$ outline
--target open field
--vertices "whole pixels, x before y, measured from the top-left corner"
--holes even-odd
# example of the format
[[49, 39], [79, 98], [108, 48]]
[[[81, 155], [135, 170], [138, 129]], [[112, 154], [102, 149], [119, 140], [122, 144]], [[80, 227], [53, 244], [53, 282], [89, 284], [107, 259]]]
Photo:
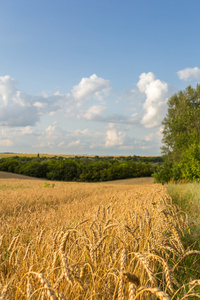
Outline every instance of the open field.
[[[34, 154], [18, 153], [0, 153], [0, 159], [2, 158], [15, 157], [13, 156], [26, 157], [32, 157], [30, 158], [37, 157], [38, 155], [38, 154]], [[48, 154], [39, 154], [40, 158], [41, 157], [49, 157], [49, 158], [57, 156], [58, 157], [63, 156], [61, 157], [72, 158], [76, 156], [74, 155], [64, 155]]]
[[[54, 156], [58, 157], [73, 158], [77, 156], [86, 157], [95, 157], [96, 155], [79, 154], [75, 155], [69, 154], [51, 154], [39, 153], [39, 156], [42, 157], [49, 157], [47, 158], [56, 157]], [[33, 154], [21, 153], [0, 153], [0, 159], [3, 158], [7, 158], [16, 156], [23, 157], [29, 157], [33, 158], [38, 156], [38, 153]], [[100, 157], [109, 157], [109, 155], [97, 155]], [[153, 158], [155, 156], [139, 156], [142, 157], [151, 157]], [[111, 156], [114, 157], [118, 157], [120, 156], [114, 155]], [[124, 157], [126, 157], [125, 155]]]
[[199, 257], [200, 251], [194, 250], [183, 242], [182, 235], [189, 235], [190, 230], [186, 214], [180, 211], [174, 206], [164, 187], [159, 184], [152, 184], [152, 178], [124, 180], [116, 182], [96, 183], [82, 183], [56, 182], [27, 178], [4, 178], [0, 172], [0, 251], [1, 255], [0, 268], [0, 299], [98, 299], [174, 299], [195, 299], [198, 292], [200, 274], [199, 267]]
[[[88, 157], [95, 157], [95, 155], [89, 155], [85, 154], [81, 155], [63, 154], [50, 154], [40, 153], [39, 156], [42, 157], [47, 157], [49, 158], [57, 156], [55, 157], [57, 157], [74, 158], [75, 156]], [[33, 158], [38, 156], [37, 152], [36, 154], [19, 153], [0, 153], [0, 159], [2, 158], [15, 157], [13, 156], [25, 157], [29, 157]], [[108, 157], [105, 155], [97, 155], [100, 157]], [[120, 157], [114, 155], [111, 157]]]

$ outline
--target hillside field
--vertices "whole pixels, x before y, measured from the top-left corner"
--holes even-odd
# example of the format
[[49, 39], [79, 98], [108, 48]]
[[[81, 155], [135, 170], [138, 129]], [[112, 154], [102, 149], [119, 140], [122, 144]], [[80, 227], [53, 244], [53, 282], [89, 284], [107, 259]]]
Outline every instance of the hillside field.
[[190, 233], [190, 229], [187, 215], [172, 204], [172, 200], [167, 193], [166, 188], [160, 184], [153, 184], [153, 178], [145, 178], [122, 180], [112, 182], [100, 183], [55, 182], [0, 172], [0, 279], [0, 299], [80, 299], [106, 299], [116, 300], [137, 299], [195, 299], [200, 296], [199, 286], [200, 282], [199, 259], [200, 250], [193, 250], [193, 245], [188, 245], [184, 240]]

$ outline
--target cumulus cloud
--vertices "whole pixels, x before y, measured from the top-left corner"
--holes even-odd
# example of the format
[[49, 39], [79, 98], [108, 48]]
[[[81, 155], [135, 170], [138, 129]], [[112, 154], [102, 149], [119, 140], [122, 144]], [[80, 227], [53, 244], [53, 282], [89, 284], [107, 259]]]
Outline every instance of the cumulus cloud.
[[109, 124], [109, 128], [106, 133], [106, 142], [105, 147], [108, 147], [119, 146], [123, 145], [124, 137], [125, 139], [125, 133], [123, 133], [123, 132], [116, 129], [114, 124], [110, 123], [112, 124]]
[[47, 136], [53, 136], [55, 132], [55, 130], [58, 124], [58, 122], [54, 122], [53, 124], [48, 126], [45, 131], [46, 131]]
[[[110, 93], [110, 81], [97, 76], [96, 73], [87, 78], [82, 78], [80, 82], [72, 88], [71, 93], [62, 94], [58, 91], [51, 96], [43, 92], [43, 95], [35, 97], [17, 90], [15, 80], [8, 75], [0, 77], [0, 125], [13, 127], [16, 126], [33, 126], [40, 120], [41, 116], [48, 113], [51, 117], [56, 114], [54, 113], [66, 111], [68, 117], [76, 116], [80, 114], [77, 110], [84, 102], [91, 99], [94, 100], [101, 100]], [[101, 114], [104, 108], [99, 105], [93, 105], [85, 114], [85, 118], [89, 120], [93, 120]]]
[[79, 84], [73, 87], [71, 93], [72, 97], [77, 101], [78, 106], [79, 106], [86, 100], [88, 100], [92, 98], [96, 99], [101, 100], [103, 96], [107, 96], [109, 94], [110, 90], [110, 81], [99, 77], [95, 74], [94, 74], [87, 78], [82, 78]]
[[47, 103], [37, 102], [39, 101], [36, 102], [32, 105], [39, 108], [43, 108], [47, 106]]
[[5, 106], [8, 105], [10, 99], [11, 99], [15, 96], [16, 92], [16, 89], [14, 79], [13, 80], [10, 76], [6, 75], [7, 76], [1, 76], [0, 79], [0, 102], [4, 102], [3, 103]]
[[58, 147], [61, 147], [65, 145], [65, 141], [61, 141], [58, 145]]
[[80, 144], [80, 140], [75, 140], [77, 141], [73, 141], [68, 144], [69, 149], [71, 147], [79, 146], [78, 145]]
[[32, 125], [36, 123], [39, 119], [39, 115], [36, 107], [32, 106], [32, 97], [28, 97], [27, 95], [22, 93], [16, 89], [16, 84], [14, 80], [10, 76], [6, 75], [0, 77], [0, 126], [21, 126]]
[[0, 140], [0, 146], [12, 146], [13, 144], [13, 142], [11, 140], [7, 139], [4, 139]]
[[186, 68], [177, 72], [177, 74], [179, 78], [180, 79], [185, 81], [200, 80], [200, 69], [197, 67], [193, 67], [195, 68]]
[[62, 95], [57, 93], [51, 96], [46, 95], [38, 96], [32, 96], [27, 94], [20, 91], [16, 88], [16, 81], [12, 78], [7, 75], [0, 77], [0, 125], [3, 126], [15, 127], [16, 126], [31, 126], [36, 124], [40, 119], [41, 115], [48, 113], [53, 116], [57, 112], [63, 110], [63, 106], [68, 105], [73, 103], [73, 99], [68, 94]]
[[152, 141], [157, 142], [161, 142], [163, 130], [163, 127], [161, 126], [158, 131], [150, 133], [150, 134], [145, 136], [145, 139], [147, 142]]
[[88, 120], [97, 120], [102, 118], [102, 114], [101, 116], [102, 112], [106, 109], [105, 108], [99, 105], [93, 105], [93, 106], [89, 108], [87, 112], [85, 113], [83, 117]]
[[31, 126], [27, 126], [23, 128], [22, 127], [21, 134], [22, 135], [31, 135], [35, 134], [33, 128]]
[[90, 132], [88, 131], [90, 130], [86, 129], [81, 130], [83, 129], [77, 129], [72, 133], [74, 137], [75, 136], [84, 136], [88, 134]]
[[143, 73], [140, 75], [140, 79], [137, 85], [141, 93], [145, 95], [146, 99], [143, 105], [143, 109], [146, 111], [143, 117], [141, 122], [144, 126], [146, 128], [152, 128], [160, 125], [161, 122], [163, 118], [165, 112], [167, 101], [167, 97], [169, 93], [169, 87], [167, 83], [158, 79], [156, 79], [155, 75], [151, 72], [147, 73]]
[[106, 107], [105, 106], [97, 105], [93, 105], [85, 112], [78, 115], [77, 118], [80, 119], [82, 118], [87, 120], [100, 122], [122, 124], [136, 124], [138, 121], [138, 113], [128, 114], [120, 114], [116, 113], [108, 114], [110, 113], [105, 113], [106, 109]]

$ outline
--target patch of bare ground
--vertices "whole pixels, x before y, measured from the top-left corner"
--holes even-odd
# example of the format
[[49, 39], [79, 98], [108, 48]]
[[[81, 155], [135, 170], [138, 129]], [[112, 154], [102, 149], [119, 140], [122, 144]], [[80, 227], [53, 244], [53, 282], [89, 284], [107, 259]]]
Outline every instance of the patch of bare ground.
[[[82, 183], [56, 182], [41, 180], [0, 178], [0, 299], [39, 299], [64, 299], [68, 300], [77, 299], [82, 300], [97, 299], [120, 300], [185, 299], [198, 294], [199, 279], [195, 277], [188, 279], [184, 276], [188, 271], [185, 259], [189, 258], [194, 270], [200, 251], [184, 248], [181, 238], [189, 229], [186, 215], [182, 213], [174, 206], [164, 187], [159, 184], [152, 184], [152, 179], [132, 179], [115, 182], [103, 183]], [[183, 273], [180, 277], [179, 266]], [[141, 182], [147, 180], [146, 184]]]

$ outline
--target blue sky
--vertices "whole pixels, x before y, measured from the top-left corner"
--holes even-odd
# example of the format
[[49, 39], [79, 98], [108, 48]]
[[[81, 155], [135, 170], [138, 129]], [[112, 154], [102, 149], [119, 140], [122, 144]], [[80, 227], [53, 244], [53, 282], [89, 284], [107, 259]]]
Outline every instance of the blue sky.
[[200, 80], [200, 41], [199, 37], [200, 27], [200, 0], [169, 0], [165, 1], [155, 0], [150, 1], [88, 0], [1, 0], [0, 5], [0, 152], [72, 154], [121, 155], [159, 155], [162, 136], [161, 122], [167, 111], [167, 99], [179, 90], [184, 89], [189, 85], [195, 86]]

